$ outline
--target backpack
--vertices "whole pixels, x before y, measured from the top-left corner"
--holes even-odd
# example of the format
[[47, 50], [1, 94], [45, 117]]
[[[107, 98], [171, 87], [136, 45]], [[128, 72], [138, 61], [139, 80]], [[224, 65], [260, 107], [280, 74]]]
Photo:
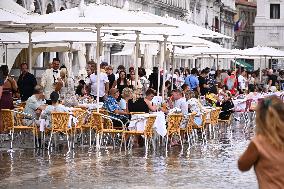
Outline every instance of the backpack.
[[229, 77], [227, 80], [226, 85], [228, 88], [228, 90], [232, 90], [234, 88], [235, 82], [235, 78], [233, 78]]

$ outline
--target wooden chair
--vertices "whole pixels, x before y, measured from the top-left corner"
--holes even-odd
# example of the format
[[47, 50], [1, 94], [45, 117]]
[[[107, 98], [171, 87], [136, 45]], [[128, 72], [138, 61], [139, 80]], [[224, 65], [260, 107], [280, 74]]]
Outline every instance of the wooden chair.
[[218, 123], [222, 123], [220, 124], [225, 125], [227, 126], [231, 125], [233, 117], [233, 114], [231, 114], [228, 119], [224, 120], [220, 119], [218, 119]]
[[[97, 148], [100, 148], [102, 142], [103, 136], [103, 135], [107, 133], [112, 135], [113, 143], [113, 147], [115, 147], [115, 143], [114, 138], [115, 135], [123, 132], [123, 130], [113, 128], [113, 124], [109, 125], [104, 125], [104, 118], [107, 119], [109, 119], [111, 122], [112, 123], [111, 119], [107, 116], [97, 112], [93, 112], [91, 116], [93, 120], [94, 125], [93, 126], [93, 127], [96, 131], [96, 135], [97, 143], [96, 141]], [[124, 128], [124, 124], [122, 122], [122, 124]]]
[[219, 107], [214, 108], [216, 109], [212, 109], [212, 111], [210, 113], [210, 119], [208, 120], [206, 120], [206, 124], [209, 125], [209, 134], [211, 134], [211, 130], [214, 134], [215, 126], [218, 125], [218, 121], [220, 112], [221, 112], [221, 108]]
[[51, 133], [49, 142], [48, 149], [50, 148], [52, 138], [54, 133], [62, 133], [66, 135], [68, 144], [68, 150], [70, 150], [70, 146], [69, 135], [71, 138], [72, 132], [72, 127], [67, 127], [69, 126], [70, 114], [71, 113], [65, 112], [52, 112], [51, 115]]
[[[2, 109], [1, 112], [2, 117], [2, 121], [4, 132], [9, 132], [11, 136], [10, 146], [10, 150], [13, 151], [13, 147], [14, 133], [17, 132], [26, 131], [30, 131], [36, 136], [37, 136], [37, 128], [34, 121], [31, 126], [26, 126], [21, 124], [22, 122], [15, 123], [15, 119], [13, 118], [18, 117], [14, 115], [21, 114], [23, 113], [17, 112], [12, 111], [14, 110], [6, 109]], [[35, 139], [36, 137], [34, 137], [34, 148], [36, 143]]]
[[201, 117], [201, 119], [202, 121], [200, 126], [198, 125], [194, 122], [193, 125], [193, 129], [198, 130], [200, 130], [202, 133], [202, 139], [206, 140], [206, 120], [208, 112], [205, 112], [200, 115]]
[[[77, 109], [72, 110], [73, 116], [76, 117], [77, 121], [78, 122], [74, 125], [73, 130], [73, 139], [75, 140], [76, 135], [78, 130], [79, 130], [80, 135], [81, 139], [81, 142], [83, 142], [83, 138], [82, 134], [83, 132], [83, 128], [85, 124], [86, 121], [87, 111], [79, 108], [75, 108]], [[75, 143], [73, 140], [73, 149], [74, 147], [74, 143]]]
[[167, 149], [169, 137], [173, 136], [173, 134], [174, 134], [178, 135], [182, 146], [183, 146], [182, 140], [181, 137], [180, 128], [181, 122], [183, 118], [183, 114], [169, 114], [167, 118], [167, 126], [166, 143], [166, 151]]
[[133, 130], [129, 131], [125, 129], [122, 134], [122, 138], [121, 145], [122, 146], [123, 141], [124, 143], [125, 149], [126, 151], [126, 145], [127, 135], [137, 135], [135, 136], [139, 135], [144, 136], [145, 143], [145, 147], [146, 153], [148, 150], [149, 143], [150, 139], [152, 143], [153, 149], [155, 149], [155, 146], [153, 136], [154, 132], [153, 130], [154, 124], [156, 120], [157, 115], [151, 115], [147, 118], [144, 119], [147, 119], [146, 124], [144, 130], [145, 131], [141, 131]]
[[188, 120], [185, 128], [181, 128], [180, 130], [182, 130], [180, 131], [186, 133], [189, 146], [190, 149], [191, 138], [193, 133], [193, 131], [194, 119], [197, 113], [195, 112], [191, 113], [188, 117]]

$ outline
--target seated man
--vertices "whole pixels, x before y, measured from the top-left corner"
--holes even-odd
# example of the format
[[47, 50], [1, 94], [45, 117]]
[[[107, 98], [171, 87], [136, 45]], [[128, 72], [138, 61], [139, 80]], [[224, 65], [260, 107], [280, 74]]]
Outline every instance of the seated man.
[[[43, 102], [44, 97], [43, 92], [43, 87], [39, 85], [36, 85], [34, 89], [34, 92], [32, 96], [27, 99], [26, 104], [24, 111], [24, 113], [29, 114], [32, 116], [30, 117], [26, 116], [23, 120], [24, 125], [30, 125], [33, 123], [33, 119], [34, 119], [38, 120], [39, 116], [41, 113], [41, 111], [45, 109], [44, 100]], [[40, 122], [36, 121], [36, 124], [39, 125], [39, 123]]]
[[183, 97], [182, 91], [178, 90], [173, 90], [173, 98], [174, 102], [173, 107], [176, 108], [181, 109], [181, 112], [185, 115], [189, 114], [188, 113], [188, 108], [189, 110], [188, 103], [189, 102], [187, 102], [185, 97]]
[[44, 111], [43, 112], [41, 116], [41, 118], [46, 120], [46, 125], [47, 127], [51, 127], [50, 123], [51, 121], [51, 112], [69, 112], [70, 110], [70, 108], [66, 107], [63, 105], [59, 104], [59, 96], [58, 92], [54, 91], [50, 94], [50, 98], [52, 105], [48, 105]]
[[[117, 119], [121, 120], [124, 124], [125, 123], [128, 121], [128, 113], [122, 110], [118, 103], [116, 99], [119, 97], [119, 90], [115, 88], [111, 88], [109, 92], [110, 95], [109, 95], [104, 103], [103, 107], [108, 111], [110, 112], [110, 116]], [[120, 127], [122, 126], [120, 122], [114, 119], [112, 119], [114, 127]]]

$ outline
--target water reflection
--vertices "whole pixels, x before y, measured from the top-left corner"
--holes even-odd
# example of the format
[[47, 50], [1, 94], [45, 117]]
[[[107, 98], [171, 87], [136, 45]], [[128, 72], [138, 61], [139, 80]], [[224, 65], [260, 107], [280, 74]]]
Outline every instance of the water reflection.
[[150, 151], [146, 154], [143, 148], [134, 149], [129, 151], [112, 150], [112, 148], [103, 148], [99, 150], [80, 147], [68, 154], [66, 148], [60, 148], [50, 152], [43, 150], [17, 150], [13, 153], [9, 153], [5, 150], [0, 150], [0, 188], [23, 188], [23, 186], [31, 188], [103, 188], [107, 186], [110, 188], [127, 188], [136, 187], [155, 188], [159, 187], [172, 188], [248, 188], [257, 188], [256, 180], [253, 171], [246, 173], [240, 173], [237, 169], [236, 161], [247, 145], [253, 130], [249, 127], [244, 129], [244, 125], [236, 124], [231, 131], [224, 128], [220, 128], [214, 139], [208, 140], [207, 144], [198, 143], [188, 148], [173, 147], [166, 153], [164, 147], [156, 149], [156, 152]]

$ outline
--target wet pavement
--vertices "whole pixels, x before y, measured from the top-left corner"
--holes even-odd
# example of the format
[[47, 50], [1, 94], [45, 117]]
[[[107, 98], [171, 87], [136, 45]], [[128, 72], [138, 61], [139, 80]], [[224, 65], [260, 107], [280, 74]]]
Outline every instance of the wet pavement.
[[178, 188], [201, 189], [205, 188], [210, 189], [229, 188], [251, 189], [258, 188], [256, 179], [253, 169], [245, 173], [241, 173], [237, 168], [237, 160], [240, 154], [245, 150], [252, 132], [246, 129], [240, 124], [234, 124], [232, 131], [221, 128], [221, 134], [217, 135], [215, 139], [208, 140], [207, 144], [203, 144], [199, 142], [188, 151], [185, 147], [182, 151], [180, 147], [173, 147], [166, 153], [163, 146], [154, 152], [150, 151], [146, 155], [143, 148], [138, 148], [125, 152], [118, 149], [104, 148], [98, 151], [94, 149], [90, 150], [86, 147], [79, 147], [75, 150], [67, 154], [67, 149], [58, 149], [50, 153], [46, 150], [34, 149], [16, 149], [14, 153], [8, 153], [6, 148], [0, 148], [0, 188], [26, 188], [30, 189], [35, 188], [80, 188], [84, 189], [91, 188]]

